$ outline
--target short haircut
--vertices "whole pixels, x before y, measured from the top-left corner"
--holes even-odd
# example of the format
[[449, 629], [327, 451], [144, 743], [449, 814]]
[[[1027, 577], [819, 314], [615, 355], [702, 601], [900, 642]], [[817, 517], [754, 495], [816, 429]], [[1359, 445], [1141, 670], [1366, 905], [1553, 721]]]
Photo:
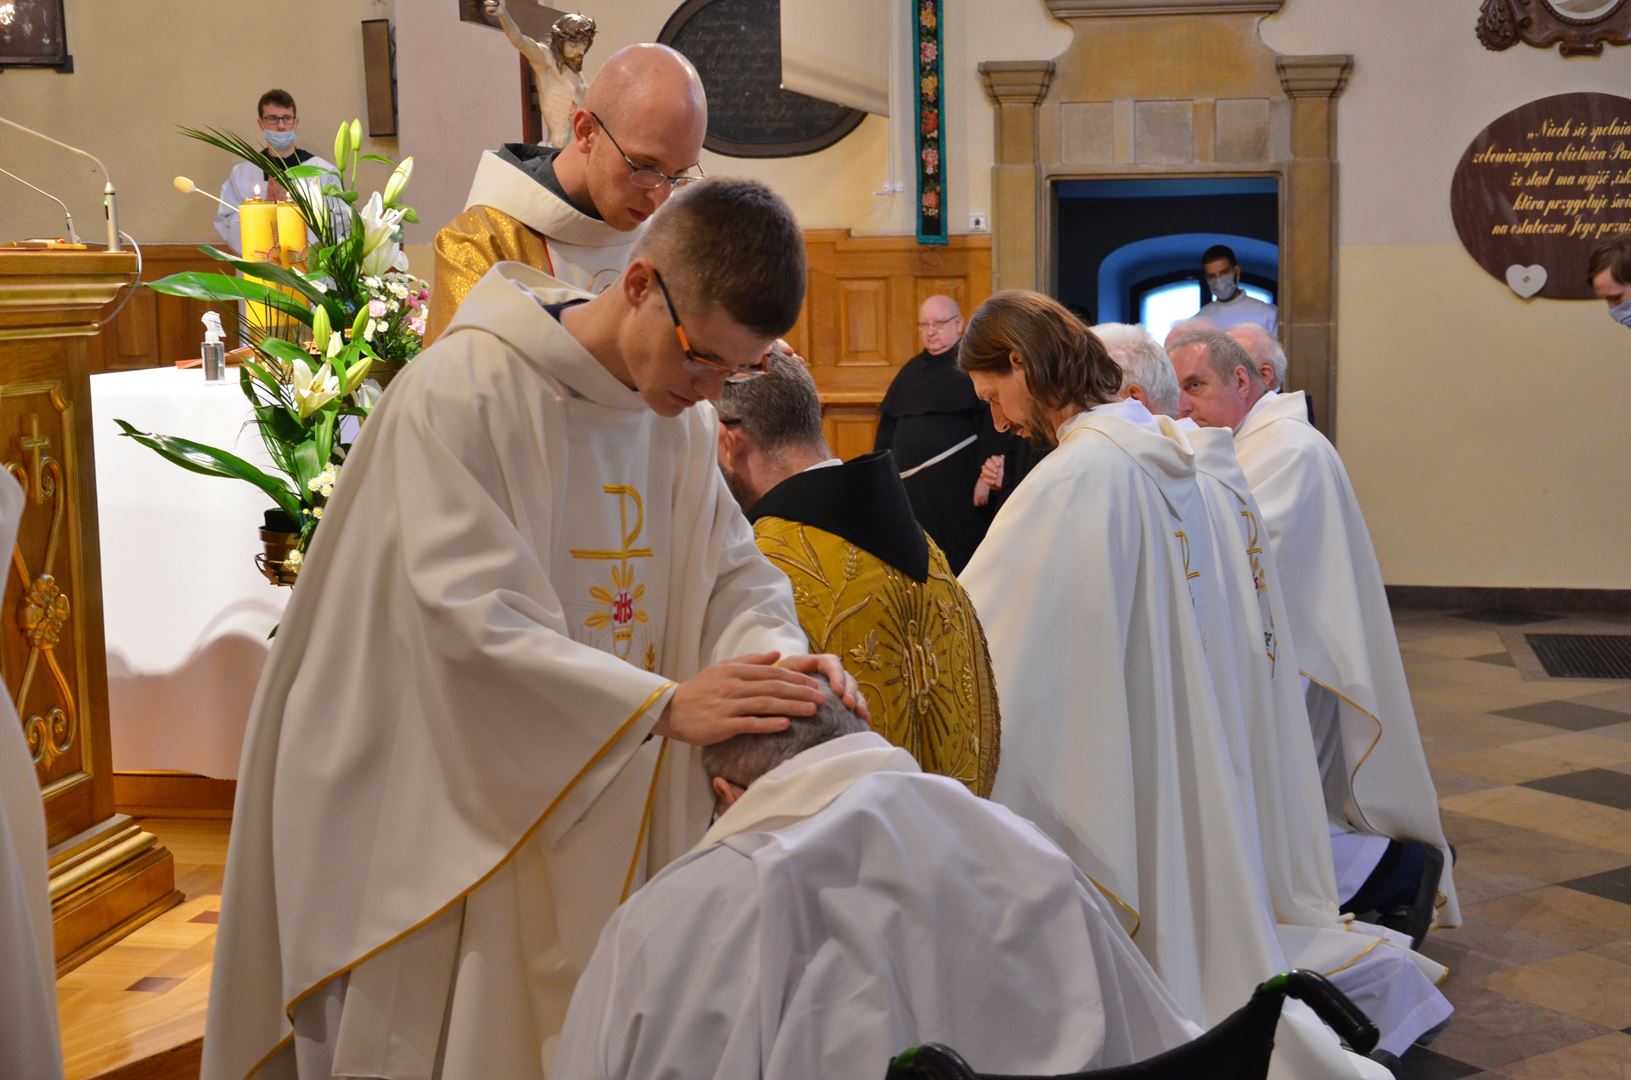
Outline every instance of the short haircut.
[[1590, 256], [1588, 274], [1588, 282], [1593, 279], [1604, 269], [1610, 269], [1612, 278], [1621, 285], [1631, 285], [1631, 234], [1621, 234], [1598, 243]]
[[814, 715], [790, 718], [790, 726], [783, 731], [765, 734], [741, 734], [701, 749], [701, 763], [709, 779], [720, 777], [740, 786], [750, 785], [785, 761], [804, 751], [843, 736], [871, 730], [867, 723], [845, 705], [822, 676], [816, 675], [826, 691], [826, 697]]
[[773, 352], [767, 360], [767, 374], [738, 383], [726, 383], [716, 407], [722, 422], [739, 426], [756, 447], [769, 454], [784, 448], [816, 448], [826, 451], [819, 392], [811, 375], [801, 362]]
[[1218, 244], [1210, 247], [1204, 251], [1201, 261], [1202, 265], [1220, 259], [1226, 259], [1233, 266], [1239, 266], [1234, 250], [1226, 245]]
[[1184, 333], [1171, 343], [1169, 352], [1174, 353], [1187, 346], [1200, 345], [1206, 348], [1209, 362], [1217, 375], [1226, 380], [1232, 379], [1235, 368], [1243, 368], [1247, 373], [1249, 382], [1255, 389], [1264, 386], [1261, 375], [1251, 357], [1241, 346], [1222, 332], [1215, 330], [1197, 330]]
[[1071, 404], [1085, 409], [1118, 399], [1122, 372], [1087, 326], [1058, 302], [1035, 292], [1012, 290], [995, 293], [980, 306], [969, 322], [959, 347], [958, 367], [965, 372], [983, 371], [1010, 372], [1010, 355], [1018, 354], [1030, 393], [1041, 405], [1054, 410]]
[[1243, 347], [1257, 366], [1266, 364], [1272, 369], [1273, 388], [1277, 389], [1283, 385], [1288, 366], [1288, 358], [1277, 337], [1255, 323], [1242, 323], [1230, 328], [1226, 334]]
[[806, 284], [806, 259], [803, 235], [788, 204], [762, 183], [747, 179], [712, 178], [679, 188], [652, 217], [630, 253], [630, 259], [647, 256], [657, 263], [670, 287], [693, 303], [720, 305], [735, 323], [770, 338], [786, 333], [799, 318]]
[[1144, 392], [1152, 412], [1170, 416], [1176, 415], [1179, 403], [1179, 391], [1175, 372], [1166, 351], [1142, 325], [1108, 323], [1092, 327], [1093, 331], [1122, 371], [1122, 382], [1118, 392], [1125, 394], [1132, 384], [1138, 384]]
[[257, 103], [257, 118], [264, 117], [264, 108], [270, 104], [285, 107], [298, 116], [298, 112], [294, 98], [285, 90], [275, 88], [269, 90], [262, 94]]

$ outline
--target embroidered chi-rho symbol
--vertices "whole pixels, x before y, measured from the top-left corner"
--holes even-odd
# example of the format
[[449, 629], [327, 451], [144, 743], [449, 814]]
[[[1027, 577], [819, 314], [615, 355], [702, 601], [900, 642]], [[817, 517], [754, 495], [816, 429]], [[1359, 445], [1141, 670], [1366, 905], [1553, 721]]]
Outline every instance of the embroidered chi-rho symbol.
[[[613, 654], [627, 661], [633, 649], [636, 626], [649, 624], [649, 615], [641, 606], [646, 590], [638, 580], [633, 560], [654, 557], [653, 549], [636, 547], [643, 529], [643, 499], [634, 487], [626, 485], [606, 485], [602, 490], [618, 499], [621, 547], [614, 549], [569, 549], [573, 559], [611, 561], [608, 586], [594, 585], [588, 591], [597, 608], [583, 620], [586, 631], [603, 631], [610, 627]], [[645, 653], [648, 669], [655, 661], [655, 647], [648, 643]], [[631, 528], [629, 522], [631, 506], [634, 520]]]

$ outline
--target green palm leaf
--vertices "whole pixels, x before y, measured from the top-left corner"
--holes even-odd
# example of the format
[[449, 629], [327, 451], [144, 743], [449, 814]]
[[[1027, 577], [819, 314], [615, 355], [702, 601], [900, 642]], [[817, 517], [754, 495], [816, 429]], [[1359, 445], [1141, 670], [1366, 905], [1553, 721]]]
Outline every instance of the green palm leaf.
[[312, 315], [310, 309], [285, 293], [259, 281], [218, 274], [195, 271], [186, 271], [148, 283], [148, 287], [165, 294], [210, 301], [251, 301], [272, 307], [295, 318], [308, 327], [312, 324]]
[[286, 482], [270, 475], [249, 462], [228, 452], [178, 437], [157, 435], [141, 432], [125, 421], [116, 419], [122, 434], [151, 449], [175, 465], [199, 474], [243, 480], [262, 490], [282, 509], [296, 520], [300, 520], [301, 502]]

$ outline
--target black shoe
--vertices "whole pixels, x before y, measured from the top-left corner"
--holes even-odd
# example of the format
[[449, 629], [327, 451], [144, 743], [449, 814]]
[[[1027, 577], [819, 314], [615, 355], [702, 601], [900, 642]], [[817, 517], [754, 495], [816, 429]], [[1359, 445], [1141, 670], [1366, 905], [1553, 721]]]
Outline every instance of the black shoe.
[[1419, 949], [1424, 941], [1437, 907], [1438, 888], [1444, 865], [1444, 854], [1437, 847], [1413, 841], [1405, 841], [1403, 845], [1421, 860], [1422, 872], [1416, 884], [1415, 894], [1410, 903], [1381, 912], [1376, 922], [1380, 925], [1409, 936], [1413, 949]]

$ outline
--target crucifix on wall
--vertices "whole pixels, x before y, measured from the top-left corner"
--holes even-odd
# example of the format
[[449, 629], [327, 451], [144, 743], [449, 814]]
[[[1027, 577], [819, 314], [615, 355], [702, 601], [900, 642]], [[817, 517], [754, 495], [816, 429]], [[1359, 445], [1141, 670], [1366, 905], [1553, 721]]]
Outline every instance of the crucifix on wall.
[[586, 86], [581, 73], [584, 55], [592, 43], [595, 30], [593, 20], [530, 0], [460, 0], [460, 20], [481, 23], [503, 31], [520, 53], [522, 141], [563, 147], [569, 139], [570, 116], [581, 104]]

